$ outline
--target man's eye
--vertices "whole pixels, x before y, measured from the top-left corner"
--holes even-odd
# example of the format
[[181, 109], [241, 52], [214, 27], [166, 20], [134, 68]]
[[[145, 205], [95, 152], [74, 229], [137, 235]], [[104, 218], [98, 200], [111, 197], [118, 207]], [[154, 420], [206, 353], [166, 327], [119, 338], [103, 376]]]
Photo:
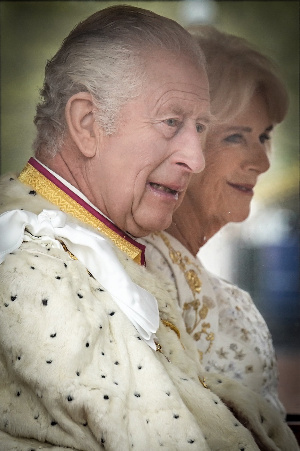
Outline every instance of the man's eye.
[[174, 127], [178, 126], [178, 120], [177, 120], [173, 118], [169, 118], [170, 119], [166, 119], [164, 122], [170, 127]]
[[239, 143], [243, 140], [243, 136], [240, 134], [233, 134], [228, 136], [223, 140], [230, 143]]
[[196, 129], [197, 133], [202, 133], [206, 130], [206, 126], [202, 124], [196, 124]]
[[261, 135], [260, 135], [259, 139], [262, 144], [263, 144], [267, 141], [270, 140], [270, 136], [268, 134], [264, 133]]

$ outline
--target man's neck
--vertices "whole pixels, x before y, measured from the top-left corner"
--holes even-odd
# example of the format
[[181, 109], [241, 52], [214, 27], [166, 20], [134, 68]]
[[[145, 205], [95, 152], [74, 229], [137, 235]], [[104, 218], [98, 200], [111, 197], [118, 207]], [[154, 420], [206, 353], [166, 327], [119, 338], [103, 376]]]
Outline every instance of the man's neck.
[[68, 184], [71, 188], [68, 187], [65, 180], [60, 176], [58, 177], [52, 169], [51, 173], [45, 164], [41, 165], [38, 160], [31, 158], [28, 163], [18, 177], [21, 182], [31, 185], [37, 193], [58, 207], [64, 212], [78, 219], [82, 222], [95, 228], [113, 241], [119, 248], [125, 252], [135, 261], [140, 264], [144, 264], [144, 246], [139, 243], [119, 228], [103, 215], [101, 211], [95, 208], [93, 204], [87, 203], [81, 193], [77, 194], [77, 189]]

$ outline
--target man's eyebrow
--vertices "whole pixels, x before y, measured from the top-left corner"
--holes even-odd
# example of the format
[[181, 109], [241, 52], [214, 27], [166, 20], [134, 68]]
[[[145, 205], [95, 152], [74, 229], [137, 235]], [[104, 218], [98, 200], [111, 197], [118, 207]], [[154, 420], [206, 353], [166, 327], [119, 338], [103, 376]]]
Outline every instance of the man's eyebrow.
[[[176, 104], [172, 105], [168, 105], [167, 109], [170, 115], [171, 114], [172, 114], [180, 116], [182, 115], [183, 116], [187, 114], [187, 113], [186, 109]], [[212, 116], [209, 112], [205, 112], [205, 113], [199, 115], [196, 120], [199, 121], [203, 122], [207, 124], [211, 122], [212, 118]]]
[[209, 124], [212, 120], [212, 115], [208, 114], [204, 114], [206, 115], [200, 115], [197, 119], [197, 121], [204, 122], [205, 124]]

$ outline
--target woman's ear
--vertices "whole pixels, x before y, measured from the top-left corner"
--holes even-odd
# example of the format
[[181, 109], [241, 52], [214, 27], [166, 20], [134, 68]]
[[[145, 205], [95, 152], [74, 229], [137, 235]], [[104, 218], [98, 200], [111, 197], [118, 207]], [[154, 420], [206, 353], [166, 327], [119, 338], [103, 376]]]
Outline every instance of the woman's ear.
[[66, 121], [68, 126], [68, 132], [74, 143], [82, 154], [89, 159], [95, 155], [97, 148], [99, 128], [95, 120], [94, 112], [95, 108], [91, 94], [86, 92], [79, 92], [72, 96], [67, 102], [65, 110]]

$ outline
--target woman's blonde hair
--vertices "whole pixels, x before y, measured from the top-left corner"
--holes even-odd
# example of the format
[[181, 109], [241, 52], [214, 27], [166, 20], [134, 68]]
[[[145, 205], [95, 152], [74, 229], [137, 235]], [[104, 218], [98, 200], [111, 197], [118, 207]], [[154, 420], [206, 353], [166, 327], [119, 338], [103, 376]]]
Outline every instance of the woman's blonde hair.
[[283, 121], [288, 109], [288, 96], [287, 91], [280, 77], [278, 69], [274, 62], [254, 48], [247, 40], [218, 30], [211, 26], [199, 26], [191, 27], [188, 31], [194, 36], [205, 55], [207, 64], [207, 72], [210, 86], [211, 104], [211, 112], [217, 121], [224, 122], [233, 118], [241, 112], [249, 102], [254, 93], [259, 92], [264, 96], [271, 121], [274, 125]]

